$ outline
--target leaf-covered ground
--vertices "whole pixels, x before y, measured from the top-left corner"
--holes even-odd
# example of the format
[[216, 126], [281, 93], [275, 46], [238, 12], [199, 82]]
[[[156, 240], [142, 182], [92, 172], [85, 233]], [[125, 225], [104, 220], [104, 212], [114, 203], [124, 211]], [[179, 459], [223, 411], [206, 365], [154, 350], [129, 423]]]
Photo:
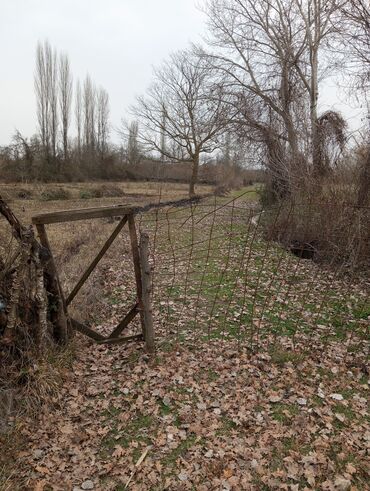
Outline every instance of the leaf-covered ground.
[[[146, 355], [141, 345], [98, 346], [78, 337], [76, 341], [76, 355], [72, 370], [67, 370], [57, 398], [41, 408], [37, 419], [24, 422], [19, 431], [25, 443], [17, 455], [17, 469], [8, 489], [63, 490], [210, 490], [367, 490], [370, 431], [367, 409], [368, 392], [366, 283], [350, 284], [334, 272], [325, 271], [313, 263], [299, 260], [276, 245], [266, 243], [242, 216], [237, 220], [236, 208], [222, 210], [222, 221], [215, 221], [209, 210], [204, 208], [198, 213], [206, 217], [196, 229], [195, 209], [188, 217], [184, 211], [141, 219], [140, 226], [151, 231], [156, 286], [153, 297], [158, 349], [154, 358]], [[95, 328], [109, 332], [135, 299], [127, 236], [123, 235], [117, 257], [111, 257], [103, 269], [105, 305]]]
[[[326, 490], [367, 489], [367, 453], [370, 440], [367, 408], [368, 388], [364, 365], [352, 362], [346, 355], [346, 343], [332, 342], [324, 350], [317, 344], [309, 351], [294, 352], [282, 346], [272, 352], [262, 352], [252, 355], [248, 350], [238, 350], [221, 341], [199, 346], [183, 346], [159, 351], [154, 359], [149, 359], [139, 347], [92, 347], [86, 345], [79, 348], [73, 370], [62, 386], [57, 406], [42, 410], [36, 426], [31, 423], [22, 430], [30, 445], [18, 455], [23, 483], [19, 489], [81, 489], [122, 490], [133, 473], [128, 489], [143, 490], [208, 490], [321, 489]], [[146, 450], [146, 455], [140, 466], [134, 466]]]

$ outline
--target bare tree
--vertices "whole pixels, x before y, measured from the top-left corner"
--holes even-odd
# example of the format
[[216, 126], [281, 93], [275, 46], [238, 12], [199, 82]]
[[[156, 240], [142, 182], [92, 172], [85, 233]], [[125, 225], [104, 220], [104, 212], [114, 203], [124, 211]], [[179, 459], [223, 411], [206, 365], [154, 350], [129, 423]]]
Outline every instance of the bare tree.
[[346, 22], [342, 34], [346, 44], [346, 53], [351, 56], [346, 56], [345, 61], [351, 70], [351, 74], [355, 76], [357, 83], [357, 87], [364, 91], [368, 90], [370, 83], [370, 6], [368, 0], [347, 0], [342, 6], [341, 11]]
[[267, 167], [276, 180], [274, 187], [280, 190], [278, 194], [287, 193], [302, 183], [311, 171], [309, 164], [321, 174], [321, 169], [318, 128], [318, 108], [317, 103], [319, 91], [319, 50], [328, 37], [334, 32], [333, 20], [338, 11], [337, 3], [332, 0], [230, 0], [209, 0], [207, 10], [211, 35], [209, 42], [210, 50], [205, 54], [214, 66], [228, 78], [228, 90], [234, 93], [234, 106], [240, 110], [237, 118], [240, 128], [265, 146]]
[[350, 84], [355, 93], [359, 93], [364, 96], [367, 109], [367, 117], [366, 126], [363, 139], [364, 140], [361, 158], [357, 204], [360, 206], [368, 205], [370, 200], [370, 97], [369, 99], [370, 87], [370, 6], [368, 0], [347, 0], [342, 7], [342, 12], [346, 21], [345, 28], [342, 33], [345, 46], [345, 60], [351, 79], [354, 83]]
[[141, 154], [139, 146], [138, 138], [139, 130], [139, 126], [137, 121], [132, 121], [130, 125], [129, 124], [127, 143], [127, 160], [130, 165], [136, 165], [140, 162], [141, 158]]
[[35, 88], [37, 103], [37, 112], [40, 136], [41, 140], [47, 159], [52, 156], [55, 161], [57, 150], [58, 113], [57, 66], [57, 55], [55, 50], [53, 50], [49, 42], [45, 41], [44, 43], [38, 43], [36, 52]]
[[223, 153], [222, 157], [223, 163], [226, 167], [230, 167], [232, 163], [231, 150], [231, 134], [229, 131], [225, 133], [223, 149]]
[[[219, 137], [224, 131], [230, 119], [229, 107], [224, 101], [223, 86], [215, 80], [214, 73], [206, 60], [198, 57], [193, 52], [181, 51], [171, 56], [169, 60], [160, 68], [155, 71], [155, 81], [149, 90], [146, 97], [140, 97], [132, 111], [140, 123], [140, 140], [146, 149], [155, 152], [161, 156], [173, 161], [189, 162], [192, 167], [189, 189], [189, 196], [195, 195], [195, 186], [197, 182], [200, 158], [202, 153], [211, 153], [220, 146]], [[172, 148], [181, 149], [181, 156], [177, 152], [172, 152]], [[165, 140], [174, 144], [163, 145]]]
[[83, 107], [83, 130], [85, 150], [91, 152], [93, 152], [95, 148], [96, 133], [95, 128], [96, 106], [96, 90], [94, 85], [89, 75], [87, 75], [84, 82], [83, 89], [82, 101]]
[[49, 102], [48, 91], [49, 93], [48, 81], [47, 62], [45, 54], [46, 43], [42, 44], [39, 42], [36, 49], [36, 67], [34, 77], [34, 82], [37, 107], [37, 114], [40, 137], [44, 150], [48, 155], [50, 142], [48, 121], [49, 117]]
[[265, 109], [261, 117], [266, 123], [271, 110], [281, 126], [282, 137], [288, 142], [293, 158], [298, 154], [298, 143], [292, 106], [300, 87], [296, 84], [297, 78], [292, 68], [296, 53], [299, 49], [299, 36], [296, 29], [297, 16], [285, 2], [272, 2], [264, 0], [211, 0], [208, 4], [209, 25], [213, 36], [209, 41], [210, 47], [217, 48], [207, 54], [214, 66], [228, 76], [228, 86], [239, 98], [241, 93], [248, 94], [251, 104], [257, 104]]
[[19, 130], [16, 130], [14, 135], [12, 139], [11, 151], [14, 155], [14, 159], [18, 164], [18, 170], [21, 174], [22, 180], [32, 179], [34, 177], [35, 157], [37, 146], [34, 138], [29, 140], [21, 134]]
[[[293, 67], [302, 50], [300, 34], [297, 27], [298, 15], [292, 8], [292, 0], [272, 2], [265, 0], [209, 0], [208, 5], [208, 15], [211, 34], [209, 41], [210, 50], [204, 54], [216, 69], [226, 77], [228, 90], [232, 97], [233, 105], [238, 114], [233, 123], [237, 131], [261, 143], [266, 149], [266, 163], [269, 169], [277, 168], [277, 161], [272, 162], [273, 156], [279, 155], [278, 162], [284, 162], [284, 166], [289, 167], [289, 175], [296, 171], [297, 163], [302, 160], [299, 136], [300, 124], [297, 120], [302, 120], [305, 116], [300, 107], [300, 102], [304, 94], [304, 90]], [[291, 185], [287, 182], [278, 186], [281, 191], [279, 195], [290, 191]], [[288, 172], [278, 172], [278, 182]]]
[[108, 94], [105, 89], [101, 88], [97, 91], [96, 102], [96, 116], [97, 128], [96, 132], [97, 138], [97, 149], [102, 159], [107, 151], [108, 142], [109, 134], [109, 98]]
[[61, 119], [61, 130], [62, 136], [63, 156], [66, 161], [68, 158], [68, 134], [70, 123], [73, 85], [68, 56], [65, 54], [61, 54], [59, 60], [59, 100]]
[[51, 150], [52, 156], [55, 162], [57, 154], [58, 128], [59, 123], [58, 112], [58, 73], [57, 54], [55, 48], [53, 51], [51, 48], [47, 50], [47, 62], [49, 85], [49, 105], [50, 109], [49, 118], [49, 129], [51, 144]]
[[[166, 158], [166, 135], [165, 131], [166, 125], [166, 111], [164, 106], [162, 109], [162, 120], [161, 139], [160, 145], [161, 151], [161, 158], [162, 162], [164, 162]], [[181, 153], [179, 154], [176, 155], [181, 155]]]
[[83, 113], [82, 104], [82, 96], [81, 85], [78, 79], [76, 85], [75, 108], [75, 116], [77, 135], [77, 148], [78, 156], [81, 157], [82, 142], [83, 126], [82, 118], [83, 116], [82, 111]]
[[315, 173], [320, 176], [325, 174], [326, 167], [324, 162], [321, 158], [320, 143], [320, 122], [318, 114], [319, 78], [319, 51], [323, 44], [330, 36], [336, 32], [336, 22], [340, 18], [334, 18], [340, 14], [340, 5], [344, 2], [333, 0], [294, 0], [301, 18], [301, 22], [302, 46], [303, 46], [302, 55], [295, 58], [295, 67], [300, 78], [309, 96], [310, 117], [311, 125], [312, 155], [312, 162]]

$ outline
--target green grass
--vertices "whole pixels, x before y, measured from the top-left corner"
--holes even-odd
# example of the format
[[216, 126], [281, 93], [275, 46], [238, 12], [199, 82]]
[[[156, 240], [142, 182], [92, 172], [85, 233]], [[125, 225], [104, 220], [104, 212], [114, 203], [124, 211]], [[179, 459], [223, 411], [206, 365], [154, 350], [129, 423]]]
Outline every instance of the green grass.
[[[134, 419], [128, 422], [124, 428], [118, 430], [118, 421], [117, 417], [121, 411], [114, 411], [108, 410], [105, 423], [109, 425], [111, 429], [107, 436], [105, 436], [101, 443], [101, 458], [108, 458], [112, 453], [116, 445], [119, 445], [125, 448], [128, 448], [131, 442], [135, 441], [141, 444], [149, 445], [152, 442], [148, 435], [150, 429], [153, 429], [154, 419], [152, 416], [140, 414]], [[133, 452], [134, 460], [140, 457], [140, 447]], [[156, 432], [151, 431], [151, 437]]]
[[160, 407], [160, 411], [162, 416], [166, 416], [172, 413], [173, 409], [169, 406], [164, 403], [162, 399], [161, 398], [158, 402]]
[[346, 406], [342, 404], [336, 404], [332, 409], [333, 413], [337, 413], [342, 415], [346, 417], [349, 421], [356, 419], [356, 415], [352, 409], [348, 406]]
[[262, 187], [262, 185], [260, 184], [255, 184], [255, 185], [244, 187], [240, 189], [231, 191], [225, 200], [228, 199], [238, 198], [242, 201], [258, 201], [259, 197], [259, 191]]
[[275, 404], [274, 404], [272, 412], [272, 418], [276, 421], [280, 422], [284, 424], [288, 424], [291, 419], [295, 416], [299, 414], [299, 409], [297, 405], [279, 403]]
[[237, 429], [237, 424], [229, 418], [225, 416], [220, 417], [221, 427], [216, 433], [218, 435], [229, 435]]
[[290, 351], [282, 350], [284, 349], [275, 348], [270, 350], [271, 361], [276, 364], [282, 366], [288, 363], [292, 363], [296, 365], [300, 363], [304, 360], [304, 356], [300, 352], [300, 354]]
[[174, 467], [177, 461], [180, 457], [185, 458], [188, 451], [192, 446], [196, 443], [197, 439], [196, 435], [189, 435], [187, 439], [180, 442], [178, 446], [174, 449], [173, 449], [162, 459], [162, 463], [167, 467]]
[[[163, 232], [157, 234], [157, 249], [161, 254], [160, 274], [168, 281], [164, 288], [158, 283], [159, 300], [163, 303], [158, 308], [167, 325], [174, 325], [187, 314], [188, 321], [186, 326], [181, 326], [176, 336], [185, 329], [188, 335], [192, 333], [203, 340], [235, 339], [248, 342], [254, 347], [257, 342], [271, 335], [277, 338], [281, 336], [295, 338], [298, 333], [306, 334], [319, 333], [324, 341], [334, 340], [343, 341], [351, 331], [356, 339], [365, 335], [359, 322], [366, 318], [367, 308], [363, 309], [358, 299], [345, 287], [341, 290], [333, 287], [325, 272], [318, 271], [313, 267], [311, 274], [308, 261], [301, 261], [274, 242], [265, 242], [260, 230], [255, 234], [254, 228], [248, 225], [249, 208], [242, 210], [243, 201], [256, 198], [256, 186], [232, 192], [229, 196], [217, 200], [216, 208], [240, 196], [233, 213], [228, 206], [213, 222], [214, 201], [210, 199], [208, 205], [197, 208], [192, 228], [189, 209], [180, 209], [173, 212], [182, 226], [171, 226], [169, 239], [167, 223], [163, 228]], [[175, 256], [176, 277], [171, 277], [173, 252]], [[195, 244], [190, 258], [191, 244], [201, 241], [199, 248]], [[295, 359], [282, 361], [276, 363], [299, 362]], [[199, 218], [208, 217], [203, 222], [195, 223]], [[317, 330], [318, 325], [326, 327], [321, 332]]]

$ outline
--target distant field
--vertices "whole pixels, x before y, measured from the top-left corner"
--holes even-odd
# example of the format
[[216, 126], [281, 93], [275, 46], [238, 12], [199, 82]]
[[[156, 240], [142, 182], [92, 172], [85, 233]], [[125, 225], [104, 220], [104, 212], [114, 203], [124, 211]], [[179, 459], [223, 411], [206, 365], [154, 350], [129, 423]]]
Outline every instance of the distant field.
[[[85, 182], [83, 183], [16, 183], [6, 184], [0, 183], [0, 194], [11, 203], [15, 212], [20, 214], [20, 218], [26, 222], [30, 220], [32, 214], [44, 211], [50, 211], [62, 209], [73, 209], [81, 207], [106, 206], [113, 204], [129, 203], [135, 205], [140, 205], [159, 200], [163, 201], [184, 198], [188, 196], [188, 185], [184, 183], [142, 182]], [[213, 187], [208, 185], [199, 185], [196, 190], [200, 194], [212, 193]]]
[[[10, 205], [15, 214], [24, 225], [30, 225], [33, 215], [53, 211], [125, 204], [140, 206], [154, 202], [176, 200], [188, 197], [188, 185], [179, 183], [147, 182], [86, 182], [82, 183], [64, 183], [0, 184], [0, 194]], [[115, 226], [105, 219], [51, 225], [47, 227], [49, 238], [61, 276], [65, 291], [68, 292], [105, 242]], [[83, 318], [94, 315], [101, 300], [99, 296], [102, 269], [112, 261], [114, 255], [125, 254], [122, 243], [119, 248], [114, 247], [80, 294], [78, 312], [73, 313], [78, 317]], [[1, 215], [0, 218], [0, 256], [11, 262], [12, 258], [10, 251], [15, 250], [16, 244], [9, 227]], [[199, 194], [211, 193], [214, 187], [201, 185], [196, 187]], [[122, 233], [125, 237], [126, 228]]]

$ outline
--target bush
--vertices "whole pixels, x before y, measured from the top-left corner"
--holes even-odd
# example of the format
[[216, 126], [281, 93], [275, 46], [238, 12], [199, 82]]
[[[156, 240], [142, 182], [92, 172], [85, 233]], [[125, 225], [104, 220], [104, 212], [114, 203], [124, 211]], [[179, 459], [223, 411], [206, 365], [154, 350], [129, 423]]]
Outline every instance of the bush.
[[109, 184], [105, 184], [100, 187], [101, 198], [102, 197], [121, 197], [125, 195], [124, 191], [120, 188], [117, 186]]
[[109, 184], [103, 184], [103, 185], [90, 188], [82, 189], [80, 192], [80, 199], [88, 199], [108, 197], [121, 197], [125, 195], [123, 190], [117, 186]]
[[83, 199], [101, 198], [106, 197], [121, 197], [125, 194], [123, 190], [117, 186], [109, 184], [103, 184], [103, 185], [90, 188], [81, 190], [80, 194], [80, 198]]
[[40, 196], [41, 200], [45, 201], [62, 200], [67, 200], [71, 198], [71, 195], [69, 191], [62, 187], [57, 187], [55, 188], [51, 188], [45, 189], [42, 191]]
[[221, 185], [219, 185], [216, 186], [214, 192], [215, 196], [221, 197], [225, 197], [230, 192], [230, 188], [228, 186], [219, 184]]
[[27, 189], [26, 189], [20, 188], [22, 189], [17, 190], [17, 194], [16, 195], [18, 199], [26, 199], [24, 200], [32, 199], [33, 194], [31, 190]]
[[94, 196], [90, 189], [82, 189], [79, 194], [80, 199], [92, 199]]
[[300, 257], [313, 259], [318, 262], [324, 262], [348, 269], [365, 271], [369, 267], [368, 260], [368, 232], [370, 220], [370, 209], [359, 208], [353, 205], [340, 201], [317, 200], [313, 202], [308, 200], [297, 204], [289, 201], [280, 203], [277, 207], [266, 209], [263, 220], [265, 227], [265, 232], [268, 240], [276, 240], [292, 252]]

